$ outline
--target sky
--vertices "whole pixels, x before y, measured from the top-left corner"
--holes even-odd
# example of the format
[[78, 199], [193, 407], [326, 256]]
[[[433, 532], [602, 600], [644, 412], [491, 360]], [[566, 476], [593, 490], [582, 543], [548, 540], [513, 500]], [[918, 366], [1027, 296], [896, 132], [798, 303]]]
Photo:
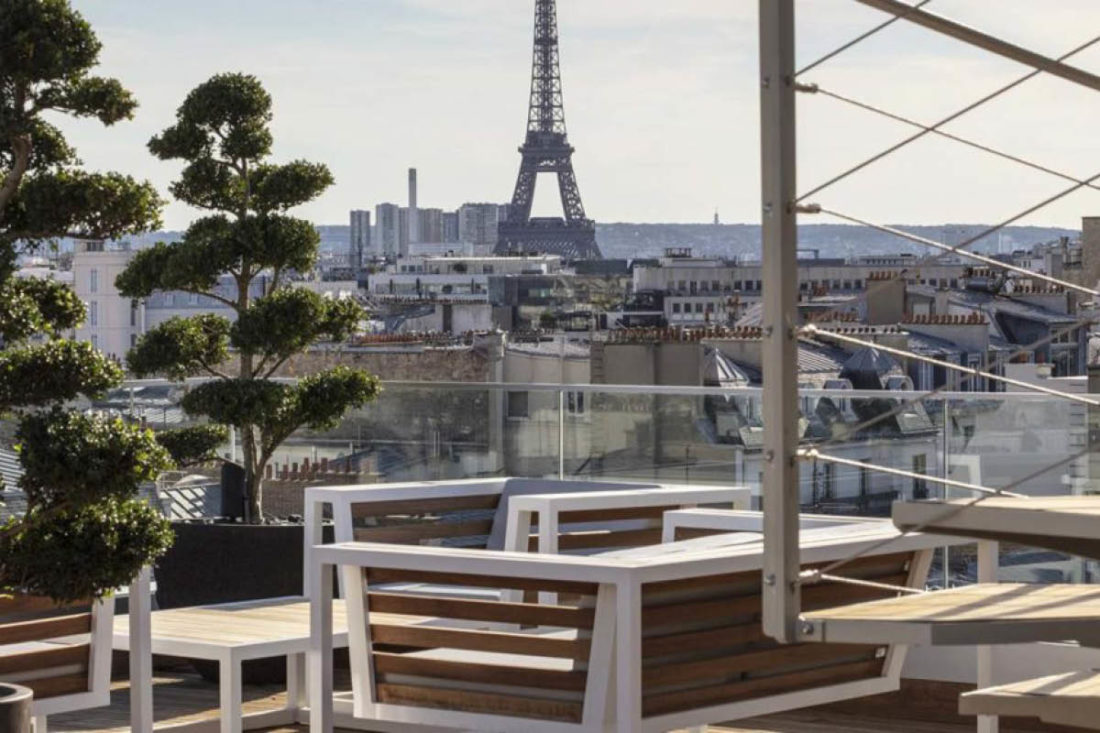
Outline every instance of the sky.
[[[165, 194], [180, 165], [156, 160], [146, 150], [147, 139], [172, 123], [175, 110], [190, 89], [218, 72], [243, 71], [257, 75], [274, 97], [274, 158], [325, 162], [337, 181], [322, 197], [295, 211], [319, 224], [346, 224], [349, 210], [387, 201], [405, 204], [407, 168], [419, 168], [420, 205], [452, 209], [467, 201], [508, 201], [514, 185], [526, 122], [534, 0], [98, 0], [73, 0], [105, 44], [98, 73], [119, 77], [141, 104], [133, 120], [106, 129], [91, 121], [61, 121], [88, 168], [121, 171], [153, 182]], [[746, 0], [558, 0], [566, 115], [579, 185], [588, 214], [600, 222], [705, 222], [717, 211], [724, 222], [759, 221], [759, 103], [756, 1]], [[812, 198], [829, 208], [878, 222], [915, 223], [1000, 222], [1073, 184], [930, 136]], [[805, 75], [800, 80], [931, 123], [1027, 72], [1026, 68], [905, 23], [899, 23]], [[1042, 76], [944, 128], [1083, 179], [1100, 174], [1100, 92]], [[927, 8], [1054, 57], [1100, 34], [1100, 8], [1094, 0], [997, 0], [994, 15], [989, 0], [935, 0]], [[912, 128], [859, 111], [821, 95], [799, 96], [799, 185], [803, 192], [908, 135]], [[887, 17], [853, 0], [799, 0], [798, 61], [803, 66]], [[1021, 223], [1077, 227], [1081, 216], [1100, 214], [1100, 190], [1083, 189], [1022, 219]], [[560, 213], [554, 180], [541, 177], [535, 213]], [[174, 201], [165, 210], [165, 228], [182, 229], [200, 213]], [[1099, 43], [1070, 62], [1100, 74]]]

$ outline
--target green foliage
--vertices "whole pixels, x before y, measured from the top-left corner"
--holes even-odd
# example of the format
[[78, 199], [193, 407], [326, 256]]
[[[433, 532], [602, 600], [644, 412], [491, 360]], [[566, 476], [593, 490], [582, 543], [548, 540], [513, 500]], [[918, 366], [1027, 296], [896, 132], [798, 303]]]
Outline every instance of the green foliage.
[[42, 509], [33, 509], [14, 533], [0, 534], [0, 586], [48, 596], [63, 603], [107, 595], [112, 589], [127, 585], [140, 570], [167, 551], [174, 540], [170, 524], [151, 506], [141, 500], [109, 498], [68, 510], [53, 511]]
[[20, 487], [26, 494], [30, 505], [37, 507], [93, 504], [104, 498], [130, 499], [140, 483], [154, 480], [161, 472], [173, 467], [169, 453], [156, 439], [152, 431], [116, 418], [93, 416], [59, 409], [25, 415], [17, 431], [17, 446], [25, 473], [20, 480]]
[[37, 334], [55, 335], [61, 331], [77, 327], [85, 319], [85, 306], [69, 287], [56, 281], [36, 278], [15, 279], [10, 277], [6, 282], [0, 282], [0, 335], [7, 344], [17, 343]]
[[329, 300], [311, 291], [297, 288], [281, 290], [259, 300], [233, 324], [230, 334], [231, 345], [243, 352], [265, 356], [285, 357], [303, 350], [318, 340], [343, 341], [353, 334], [364, 315], [362, 308], [353, 301]]
[[[364, 314], [355, 302], [330, 301], [286, 282], [291, 273], [309, 272], [317, 261], [320, 237], [311, 222], [289, 216], [286, 211], [316, 198], [334, 182], [327, 166], [300, 160], [278, 165], [270, 161], [272, 99], [254, 75], [219, 74], [191, 91], [177, 110], [175, 123], [149, 141], [150, 152], [164, 160], [183, 160], [184, 168], [170, 190], [180, 201], [212, 212], [193, 223], [179, 243], [161, 244], [136, 256], [115, 282], [122, 294], [140, 299], [160, 290], [184, 290], [217, 298], [237, 311], [232, 327], [189, 319], [170, 322], [148, 334], [128, 355], [129, 366], [136, 374], [164, 374], [178, 378], [206, 372], [219, 378], [193, 388], [182, 400], [184, 410], [239, 429], [250, 497], [249, 510], [254, 522], [263, 515], [259, 500], [261, 476], [276, 447], [300, 426], [318, 427], [335, 423], [348, 408], [364, 404], [378, 392], [378, 381], [362, 372], [342, 368], [311, 377], [295, 385], [268, 380], [285, 360], [322, 340], [345, 341], [355, 330]], [[236, 373], [231, 377], [216, 368], [227, 356], [227, 344], [237, 351]], [[236, 285], [236, 295], [217, 290], [221, 276], [229, 273]]]
[[190, 427], [160, 431], [156, 433], [156, 439], [169, 452], [178, 469], [210, 462], [218, 459], [217, 449], [228, 441], [228, 429], [221, 425], [199, 425]]
[[264, 424], [282, 405], [293, 388], [288, 384], [246, 377], [206, 382], [193, 388], [181, 399], [181, 405], [189, 414], [205, 416], [218, 423], [246, 429], [250, 426]]
[[59, 403], [70, 400], [80, 395], [97, 396], [120, 383], [123, 375], [120, 367], [88, 343], [58, 340], [0, 351], [0, 409]]
[[162, 376], [178, 381], [200, 374], [225, 360], [228, 352], [230, 324], [224, 317], [208, 313], [189, 317], [174, 317], [149, 330], [127, 354], [127, 366], [136, 377]]
[[153, 230], [161, 226], [159, 212], [163, 203], [152, 184], [139, 182], [130, 176], [117, 173], [91, 173], [74, 169], [29, 174], [5, 209], [0, 235], [5, 241], [22, 240], [29, 245], [61, 236], [95, 239], [113, 238]]

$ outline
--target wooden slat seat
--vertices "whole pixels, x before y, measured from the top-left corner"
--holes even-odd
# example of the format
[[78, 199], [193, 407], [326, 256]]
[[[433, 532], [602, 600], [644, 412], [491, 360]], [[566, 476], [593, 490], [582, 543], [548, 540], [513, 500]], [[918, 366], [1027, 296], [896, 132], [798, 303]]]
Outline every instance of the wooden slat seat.
[[0, 680], [30, 687], [38, 700], [89, 692], [92, 681], [90, 671], [92, 647], [90, 638], [93, 626], [93, 615], [90, 603], [58, 604], [46, 598], [22, 595], [0, 599]]
[[[369, 613], [370, 664], [374, 674], [371, 698], [379, 703], [569, 722], [580, 722], [595, 615], [596, 584], [481, 575], [445, 574], [448, 585], [478, 589], [492, 587], [531, 591], [577, 594], [577, 605], [543, 605], [533, 602], [440, 597], [372, 590], [378, 584], [420, 582], [436, 579], [431, 571], [366, 568], [363, 572], [367, 590], [365, 600]], [[386, 618], [420, 618], [421, 624], [387, 623]]]
[[[665, 715], [702, 706], [726, 704], [748, 696], [794, 692], [837, 681], [849, 681], [882, 677], [887, 651], [882, 644], [805, 644], [780, 646], [764, 635], [761, 623], [761, 573], [743, 572], [643, 584], [642, 635], [642, 700], [644, 717]], [[909, 581], [913, 552], [865, 558], [853, 565], [849, 576], [887, 584], [904, 585]], [[804, 604], [815, 606], [858, 600], [889, 598], [897, 594], [886, 590], [838, 583], [824, 583], [804, 590]]]
[[804, 635], [807, 640], [847, 643], [861, 642], [937, 645], [962, 645], [1020, 643], [1043, 641], [1094, 641], [1100, 638], [1100, 589], [1086, 585], [977, 584], [972, 586], [806, 612], [801, 617], [810, 630]]
[[994, 540], [1053, 550], [1100, 561], [1100, 534], [1095, 530], [1100, 522], [1100, 496], [1057, 496], [1027, 498], [1005, 497], [989, 497], [975, 504], [972, 499], [947, 501], [895, 502], [892, 513], [894, 524], [903, 530], [918, 526], [925, 527], [928, 532], [987, 540]]
[[1090, 670], [1069, 672], [964, 693], [960, 699], [960, 714], [1023, 717], [1034, 717], [1050, 724], [1100, 730], [1100, 672]]

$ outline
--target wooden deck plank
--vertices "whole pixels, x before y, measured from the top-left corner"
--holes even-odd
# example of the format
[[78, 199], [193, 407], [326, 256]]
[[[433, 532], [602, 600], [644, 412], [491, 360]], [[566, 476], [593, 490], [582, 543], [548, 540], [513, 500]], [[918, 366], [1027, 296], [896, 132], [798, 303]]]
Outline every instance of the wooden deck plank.
[[[881, 733], [885, 730], [895, 733], [973, 733], [973, 725], [958, 725], [941, 722], [922, 722], [895, 717], [888, 719], [867, 715], [855, 715], [819, 709], [811, 709], [711, 726], [708, 733]], [[193, 674], [158, 675], [155, 681], [155, 711], [158, 725], [216, 719], [218, 692], [217, 685], [205, 682]], [[129, 733], [129, 697], [128, 682], [122, 681], [115, 683], [110, 707], [59, 715], [50, 717], [50, 730], [59, 733]], [[246, 686], [244, 690], [245, 712], [251, 713], [277, 709], [284, 705], [285, 695], [274, 686]], [[280, 726], [269, 729], [268, 733], [309, 733], [309, 726]], [[337, 670], [336, 685], [339, 690], [349, 687], [347, 673]], [[1002, 725], [1002, 733], [1026, 733], [1017, 728]]]

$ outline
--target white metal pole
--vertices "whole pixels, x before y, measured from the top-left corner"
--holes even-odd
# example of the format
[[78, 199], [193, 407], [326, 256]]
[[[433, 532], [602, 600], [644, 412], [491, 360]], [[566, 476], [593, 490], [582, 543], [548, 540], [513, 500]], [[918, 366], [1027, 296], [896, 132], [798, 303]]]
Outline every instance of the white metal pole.
[[764, 516], [763, 608], [763, 632], [781, 642], [796, 642], [800, 595], [796, 581], [799, 575], [799, 517], [798, 406], [796, 317], [798, 295], [796, 197], [795, 9], [794, 0], [760, 0], [761, 115], [763, 306], [764, 341], [763, 346], [764, 483], [762, 492]]
[[[983, 541], [978, 543], [977, 571], [979, 583], [996, 583], [999, 560], [999, 543], [994, 541]], [[986, 688], [996, 684], [994, 678], [993, 647], [984, 645], [977, 647], [977, 684], [979, 689]], [[981, 716], [977, 718], [977, 733], [998, 733], [999, 727], [998, 718], [994, 716]]]

